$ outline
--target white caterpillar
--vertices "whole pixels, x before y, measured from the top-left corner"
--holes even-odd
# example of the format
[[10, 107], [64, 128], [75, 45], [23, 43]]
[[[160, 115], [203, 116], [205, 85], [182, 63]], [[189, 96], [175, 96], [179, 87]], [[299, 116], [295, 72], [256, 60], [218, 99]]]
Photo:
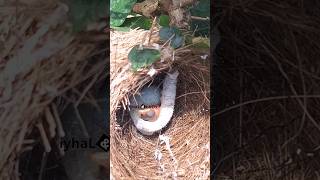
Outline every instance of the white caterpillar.
[[159, 116], [157, 120], [153, 122], [146, 121], [140, 118], [136, 112], [134, 111], [130, 111], [130, 115], [136, 127], [142, 134], [147, 135], [151, 135], [156, 132], [160, 130], [166, 126], [170, 120], [173, 114], [175, 102], [176, 92], [176, 88], [177, 78], [179, 74], [177, 70], [175, 72], [167, 74], [164, 81], [161, 99], [161, 103], [160, 112]]

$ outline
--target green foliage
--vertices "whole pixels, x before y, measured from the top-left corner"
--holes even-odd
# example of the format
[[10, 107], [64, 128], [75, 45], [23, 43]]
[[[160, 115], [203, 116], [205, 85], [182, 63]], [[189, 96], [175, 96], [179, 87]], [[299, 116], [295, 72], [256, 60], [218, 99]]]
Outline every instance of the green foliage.
[[185, 44], [188, 45], [192, 44], [192, 42], [193, 36], [189, 34], [185, 35]]
[[136, 2], [136, 0], [111, 0], [110, 3], [111, 8], [110, 9], [110, 26], [113, 27], [121, 26], [124, 22], [126, 18], [131, 11], [133, 7], [133, 6]]
[[179, 36], [181, 35], [181, 31], [176, 27], [172, 26], [174, 27], [165, 27], [161, 28], [159, 33], [161, 41], [162, 40], [167, 40], [173, 36], [173, 35], [177, 35]]
[[70, 9], [70, 14], [69, 14], [71, 21], [73, 25], [73, 30], [77, 32], [84, 30], [86, 26], [90, 23], [96, 22], [98, 20], [103, 17], [107, 17], [108, 9], [108, 4], [106, 0], [70, 0], [68, 4], [68, 5]]
[[171, 40], [171, 44], [170, 42], [171, 47], [175, 48], [175, 49], [180, 47], [182, 46], [184, 42], [184, 38], [180, 30], [176, 27], [162, 27], [159, 32], [160, 39], [164, 41]]
[[[205, 18], [210, 17], [210, 0], [200, 0], [199, 3], [192, 7], [190, 10], [191, 15], [193, 16]], [[192, 31], [195, 31], [195, 36], [209, 36], [209, 32], [210, 22], [209, 20], [194, 20], [194, 18], [191, 22], [191, 27]]]
[[135, 17], [127, 18], [124, 22], [120, 27], [127, 27], [131, 29], [139, 28], [142, 29], [149, 30], [151, 28], [152, 24], [152, 23], [151, 19], [144, 16], [137, 16], [139, 17]]
[[210, 42], [209, 38], [201, 37], [193, 37], [192, 35], [188, 34], [189, 35], [185, 35], [185, 43], [186, 45], [190, 45], [190, 47], [198, 49], [209, 49], [210, 47]]
[[210, 47], [210, 40], [208, 38], [200, 37], [196, 37], [192, 39], [192, 47], [200, 49], [209, 49]]
[[171, 47], [176, 48], [174, 49], [181, 47], [183, 45], [184, 41], [184, 37], [182, 36], [176, 36], [171, 42], [171, 44], [170, 42]]
[[131, 50], [128, 55], [128, 58], [131, 63], [131, 66], [132, 70], [136, 71], [141, 68], [146, 67], [150, 65], [160, 59], [161, 56], [160, 51], [153, 49], [144, 48], [140, 49], [138, 44], [131, 49]]
[[129, 32], [130, 30], [130, 28], [128, 27], [112, 27], [112, 29], [119, 31], [125, 32]]
[[170, 19], [168, 15], [161, 15], [159, 18], [159, 22], [160, 26], [166, 27], [170, 27], [169, 26]]

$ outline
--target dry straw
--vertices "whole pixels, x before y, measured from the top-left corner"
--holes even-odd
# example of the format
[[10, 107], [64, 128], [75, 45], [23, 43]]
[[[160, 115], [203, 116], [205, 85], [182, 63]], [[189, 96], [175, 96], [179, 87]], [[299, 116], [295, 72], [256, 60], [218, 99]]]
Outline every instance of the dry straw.
[[209, 179], [209, 164], [210, 151], [209, 144], [210, 140], [209, 127], [209, 82], [210, 80], [209, 61], [201, 58], [204, 53], [187, 48], [182, 48], [177, 50], [174, 55], [171, 51], [162, 52], [162, 55], [166, 57], [164, 61], [155, 63], [153, 67], [155, 71], [161, 74], [173, 69], [178, 70], [180, 74], [178, 78], [176, 102], [174, 114], [172, 119], [167, 128], [160, 133], [150, 137], [138, 133], [125, 109], [128, 102], [128, 97], [136, 92], [148, 82], [152, 82], [154, 78], [148, 75], [149, 70], [145, 70], [141, 72], [135, 73], [130, 70], [130, 65], [127, 58], [128, 53], [133, 46], [139, 44], [147, 44], [150, 36], [150, 44], [158, 42], [158, 31], [154, 29], [151, 37], [149, 31], [135, 29], [128, 32], [111, 31], [111, 45], [111, 78], [110, 82], [111, 86], [110, 109], [111, 114], [110, 125], [111, 146], [110, 150], [111, 158], [111, 170], [112, 176], [116, 179], [183, 179]]
[[[19, 179], [19, 161], [20, 155], [24, 152], [32, 149], [34, 139], [28, 139], [31, 131], [39, 133], [46, 151], [52, 150], [49, 141], [55, 135], [54, 128], [58, 128], [58, 135], [63, 136], [63, 130], [57, 114], [57, 110], [53, 101], [57, 97], [61, 96], [70, 89], [76, 89], [78, 85], [84, 82], [100, 80], [106, 65], [106, 61], [100, 61], [95, 64], [90, 64], [88, 57], [94, 52], [95, 45], [91, 44], [79, 42], [75, 36], [68, 32], [69, 26], [66, 22], [67, 20], [67, 7], [56, 1], [50, 1], [43, 3], [36, 1], [1, 1], [0, 16], [0, 43], [1, 47], [0, 72], [0, 158], [0, 179]], [[87, 92], [79, 90], [80, 94]], [[83, 96], [78, 96], [80, 101]]]
[[319, 111], [320, 68], [319, 64], [320, 48], [319, 44], [320, 40], [320, 6], [319, 1], [299, 1], [285, 0], [281, 1], [251, 0], [246, 1], [236, 0], [227, 0], [213, 8], [225, 7], [220, 12], [221, 21], [218, 26], [221, 33], [222, 39], [218, 52], [220, 59], [216, 61], [219, 65], [219, 74], [215, 77], [219, 85], [216, 93], [219, 106], [213, 116], [217, 123], [218, 154], [218, 161], [215, 173], [219, 179], [238, 179], [242, 180], [253, 179], [319, 179], [320, 126]]

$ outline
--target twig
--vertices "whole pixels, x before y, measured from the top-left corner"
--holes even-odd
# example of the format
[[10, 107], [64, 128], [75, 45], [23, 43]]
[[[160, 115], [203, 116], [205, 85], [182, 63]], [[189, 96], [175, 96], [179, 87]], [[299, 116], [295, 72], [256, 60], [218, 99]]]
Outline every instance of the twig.
[[163, 135], [159, 135], [160, 144], [165, 143], [167, 151], [168, 151], [170, 156], [174, 163], [174, 170], [171, 174], [172, 178], [175, 180], [177, 177], [177, 172], [178, 162], [175, 157], [171, 149], [170, 145], [170, 141], [169, 137]]
[[[243, 113], [243, 109], [242, 107], [244, 106], [240, 106], [239, 111], [239, 147], [243, 146], [242, 145], [242, 123]], [[240, 78], [240, 94], [239, 103], [242, 103], [243, 99], [242, 89], [243, 85], [243, 74], [241, 68], [239, 72]]]
[[38, 129], [40, 133], [42, 140], [45, 150], [45, 152], [50, 152], [51, 150], [51, 146], [48, 139], [43, 126], [41, 122], [37, 124], [36, 125], [36, 126]]
[[94, 84], [98, 78], [100, 74], [100, 72], [97, 72], [97, 73], [90, 82], [85, 88], [82, 93], [78, 100], [76, 101], [75, 106], [78, 106], [83, 98], [89, 90]]
[[[302, 69], [303, 70], [302, 66], [303, 66], [301, 61], [299, 50], [296, 43], [296, 40], [294, 39], [294, 43], [295, 49], [297, 53], [297, 59], [299, 63], [299, 74], [301, 79], [303, 91], [303, 94], [307, 94], [306, 89], [305, 80]], [[306, 117], [306, 113], [307, 112], [303, 111], [303, 114], [301, 122], [298, 130], [297, 133], [286, 141], [281, 147], [282, 148], [283, 148], [290, 142], [300, 135], [303, 129], [305, 123]], [[307, 100], [305, 96], [303, 99], [304, 108], [307, 109]], [[294, 37], [292, 33], [294, 32], [290, 31], [291, 37], [292, 35], [293, 39]]]
[[72, 106], [74, 107], [74, 110], [78, 120], [80, 124], [82, 130], [86, 138], [89, 138], [89, 134], [84, 122], [80, 114], [77, 106], [76, 105]]
[[205, 17], [191, 16], [190, 15], [191, 19], [198, 20], [207, 21], [211, 19], [208, 17], [203, 18]]
[[57, 106], [53, 103], [52, 102], [51, 108], [53, 112], [53, 114], [55, 118], [54, 119], [56, 120], [58, 135], [60, 137], [64, 137], [65, 135], [65, 134], [62, 124], [57, 108]]
[[210, 93], [207, 91], [201, 91], [203, 92], [199, 91], [197, 92], [191, 92], [183, 94], [177, 97], [176, 99], [178, 99], [182, 97], [183, 97], [190, 95], [197, 94]]
[[14, 168], [14, 172], [15, 178], [17, 180], [21, 179], [20, 178], [19, 166], [20, 162], [19, 159], [17, 159], [14, 166], [15, 166]]
[[20, 152], [21, 154], [25, 152], [30, 151], [32, 150], [34, 146], [25, 146], [27, 147], [23, 147]]
[[26, 134], [28, 125], [28, 121], [26, 120], [25, 120], [22, 125], [20, 133], [19, 134], [18, 141], [17, 145], [18, 143], [17, 151], [19, 152], [21, 149], [23, 142], [24, 139]]
[[149, 47], [151, 38], [153, 31], [153, 30], [156, 24], [157, 17], [156, 16], [153, 20], [149, 33], [148, 42], [147, 46], [148, 45]]
[[43, 179], [43, 175], [45, 167], [47, 163], [47, 152], [43, 152], [43, 154], [41, 164], [40, 170], [38, 178], [38, 180], [42, 180]]
[[212, 116], [217, 116], [222, 114], [228, 111], [239, 108], [239, 107], [244, 106], [250, 104], [261, 102], [276, 100], [287, 99], [294, 98], [292, 99], [305, 98], [320, 98], [320, 95], [295, 95], [291, 96], [289, 95], [287, 96], [277, 96], [262, 98], [251, 100], [238, 104], [231, 106], [213, 114]]
[[166, 44], [172, 40], [175, 35], [174, 33], [161, 47], [160, 49], [164, 49], [163, 48]]
[[49, 107], [46, 107], [45, 110], [45, 118], [49, 126], [50, 137], [52, 138], [54, 137], [56, 133], [55, 128], [56, 128], [56, 124]]
[[[87, 103], [91, 104], [96, 107], [96, 103], [94, 101], [90, 96], [90, 92], [87, 92], [85, 96], [82, 97], [84, 98], [80, 101], [83, 103]], [[82, 92], [78, 91], [80, 90], [76, 88], [72, 88], [72, 92], [73, 92], [78, 95], [81, 96], [82, 96]]]

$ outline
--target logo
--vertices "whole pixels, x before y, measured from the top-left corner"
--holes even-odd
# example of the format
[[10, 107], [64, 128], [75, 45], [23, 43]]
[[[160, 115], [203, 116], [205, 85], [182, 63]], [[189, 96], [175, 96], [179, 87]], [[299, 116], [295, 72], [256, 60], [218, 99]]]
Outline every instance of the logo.
[[93, 140], [95, 139], [89, 138], [81, 138], [79, 139], [75, 137], [73, 137], [69, 139], [61, 139], [60, 142], [60, 147], [61, 147], [66, 151], [68, 151], [70, 149], [95, 149], [98, 147], [107, 152], [108, 152], [110, 147], [110, 143], [109, 136], [108, 136], [105, 134], [103, 134], [99, 139], [98, 141]]
[[109, 137], [105, 134], [103, 134], [100, 138], [96, 144], [96, 145], [102, 149], [103, 150], [107, 152], [109, 151], [110, 145], [110, 141]]

